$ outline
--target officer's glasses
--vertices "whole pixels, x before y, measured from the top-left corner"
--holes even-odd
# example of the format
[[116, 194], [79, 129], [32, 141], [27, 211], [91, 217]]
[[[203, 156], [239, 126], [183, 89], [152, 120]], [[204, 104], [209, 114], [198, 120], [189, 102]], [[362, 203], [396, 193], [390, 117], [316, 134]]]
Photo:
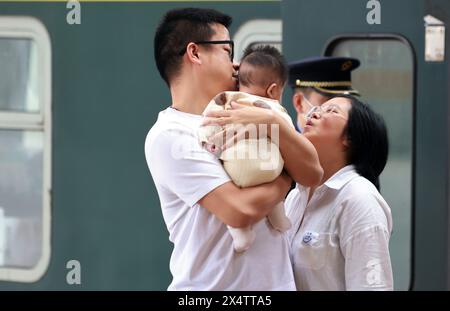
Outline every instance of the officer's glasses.
[[306, 96], [303, 96], [303, 100], [305, 100], [305, 102], [309, 105], [310, 109], [314, 109], [312, 108], [317, 107], [311, 103]]
[[[229, 44], [230, 46], [230, 50], [229, 54], [231, 62], [233, 62], [234, 56], [234, 41], [232, 40], [215, 40], [211, 41], [207, 40], [208, 41], [200, 41], [192, 42], [199, 45], [204, 44]], [[187, 46], [186, 48], [182, 50], [179, 54], [181, 56], [185, 54], [187, 49]]]

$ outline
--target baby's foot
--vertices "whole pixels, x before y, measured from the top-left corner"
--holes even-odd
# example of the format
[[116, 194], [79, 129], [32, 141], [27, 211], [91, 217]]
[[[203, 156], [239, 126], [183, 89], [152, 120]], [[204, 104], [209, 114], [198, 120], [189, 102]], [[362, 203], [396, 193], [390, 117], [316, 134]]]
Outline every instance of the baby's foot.
[[233, 243], [234, 250], [239, 253], [247, 250], [255, 240], [256, 236], [255, 232], [252, 229], [251, 231], [247, 231], [245, 234], [241, 234], [237, 236], [235, 236]]
[[284, 232], [290, 229], [291, 227], [291, 223], [287, 216], [283, 216], [285, 217], [280, 217], [275, 221], [272, 220], [274, 219], [269, 218], [269, 220], [274, 229], [275, 229], [281, 232]]
[[283, 202], [279, 202], [274, 208], [268, 215], [268, 219], [273, 228], [279, 231], [284, 232], [290, 229], [291, 227], [291, 223], [289, 219], [286, 215], [284, 211], [284, 206]]

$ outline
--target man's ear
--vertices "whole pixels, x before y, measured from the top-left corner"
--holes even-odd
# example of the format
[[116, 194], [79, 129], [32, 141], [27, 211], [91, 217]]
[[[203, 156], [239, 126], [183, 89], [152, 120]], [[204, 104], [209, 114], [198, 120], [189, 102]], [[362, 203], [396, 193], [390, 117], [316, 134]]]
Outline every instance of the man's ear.
[[272, 83], [267, 89], [266, 94], [269, 98], [273, 99], [277, 99], [278, 100], [281, 96], [281, 90], [278, 84], [276, 83]]
[[303, 101], [303, 97], [304, 95], [300, 92], [295, 92], [292, 98], [293, 105], [298, 115], [299, 114], [303, 114], [304, 113], [303, 104], [302, 106]]
[[201, 61], [199, 55], [199, 50], [198, 45], [194, 44], [196, 43], [190, 42], [192, 43], [189, 43], [186, 49], [186, 54], [188, 57], [189, 61], [197, 64], [201, 64]]

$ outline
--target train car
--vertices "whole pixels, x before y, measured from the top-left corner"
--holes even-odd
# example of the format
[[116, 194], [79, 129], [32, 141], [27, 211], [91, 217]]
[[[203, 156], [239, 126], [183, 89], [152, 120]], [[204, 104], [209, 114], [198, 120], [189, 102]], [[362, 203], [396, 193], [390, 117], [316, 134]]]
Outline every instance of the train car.
[[[157, 24], [165, 12], [176, 7], [200, 7], [217, 9], [234, 17], [230, 32], [234, 41], [237, 61], [245, 47], [262, 43], [274, 45], [282, 51], [288, 61], [319, 55], [353, 56], [361, 60], [361, 67], [354, 71], [353, 80], [363, 99], [385, 117], [389, 131], [390, 147], [389, 161], [381, 177], [381, 193], [392, 208], [394, 227], [390, 245], [396, 290], [450, 290], [449, 243], [449, 66], [445, 48], [450, 44], [445, 28], [450, 21], [450, 3], [445, 0], [397, 0], [389, 1], [363, 0], [202, 1], [42, 1], [20, 2], [0, 0], [0, 290], [165, 290], [170, 282], [169, 259], [172, 248], [162, 216], [158, 197], [144, 158], [144, 140], [159, 111], [170, 105], [169, 91], [157, 71], [153, 56], [153, 37]], [[282, 102], [292, 115], [291, 90], [286, 90]]]

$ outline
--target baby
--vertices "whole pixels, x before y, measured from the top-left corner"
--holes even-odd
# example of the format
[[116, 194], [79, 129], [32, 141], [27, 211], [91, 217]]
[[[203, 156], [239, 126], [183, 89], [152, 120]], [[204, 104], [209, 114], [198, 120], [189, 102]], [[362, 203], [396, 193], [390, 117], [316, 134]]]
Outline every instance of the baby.
[[[287, 68], [283, 57], [276, 48], [269, 46], [248, 47], [244, 52], [239, 71], [239, 92], [224, 92], [217, 95], [208, 105], [203, 113], [204, 116], [208, 111], [230, 109], [232, 101], [246, 105], [256, 106], [273, 110], [281, 115], [293, 126], [292, 121], [286, 111], [280, 104], [282, 94], [287, 78]], [[224, 129], [219, 126], [210, 125], [199, 128], [199, 141], [209, 151], [217, 155], [222, 161], [226, 171], [234, 183], [240, 187], [249, 187], [273, 181], [280, 175], [283, 169], [284, 163], [277, 145], [266, 137], [252, 137], [240, 140], [232, 146], [221, 152], [220, 145], [212, 141], [212, 137]], [[233, 239], [234, 249], [239, 253], [249, 248], [255, 238], [255, 234], [251, 226], [246, 228], [234, 228], [227, 226]], [[291, 225], [284, 212], [283, 202], [279, 202], [268, 216], [268, 220], [274, 228], [280, 231], [286, 231]]]

